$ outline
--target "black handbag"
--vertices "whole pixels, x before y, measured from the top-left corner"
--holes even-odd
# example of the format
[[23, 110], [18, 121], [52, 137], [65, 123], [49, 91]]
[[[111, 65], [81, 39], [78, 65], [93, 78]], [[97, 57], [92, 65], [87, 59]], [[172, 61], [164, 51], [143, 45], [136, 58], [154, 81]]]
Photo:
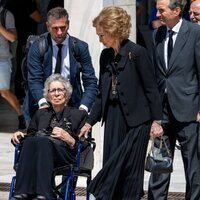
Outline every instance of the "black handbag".
[[145, 170], [154, 173], [171, 173], [173, 170], [173, 162], [170, 150], [170, 148], [167, 142], [169, 142], [167, 136], [162, 136], [159, 138], [153, 138], [150, 150], [148, 153], [146, 160], [145, 166]]

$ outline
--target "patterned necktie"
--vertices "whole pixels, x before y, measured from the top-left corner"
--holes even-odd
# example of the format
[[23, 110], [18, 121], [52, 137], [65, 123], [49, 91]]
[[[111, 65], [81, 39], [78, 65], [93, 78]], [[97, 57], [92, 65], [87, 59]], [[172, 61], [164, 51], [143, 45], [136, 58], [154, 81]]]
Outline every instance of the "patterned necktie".
[[61, 73], [61, 67], [62, 57], [61, 59], [62, 52], [62, 48], [63, 44], [57, 44], [58, 48], [58, 50], [56, 62], [55, 72], [53, 73]]
[[170, 29], [168, 32], [169, 34], [168, 47], [168, 63], [169, 65], [169, 61], [172, 53], [173, 47], [173, 38], [172, 37], [174, 33], [175, 32]]

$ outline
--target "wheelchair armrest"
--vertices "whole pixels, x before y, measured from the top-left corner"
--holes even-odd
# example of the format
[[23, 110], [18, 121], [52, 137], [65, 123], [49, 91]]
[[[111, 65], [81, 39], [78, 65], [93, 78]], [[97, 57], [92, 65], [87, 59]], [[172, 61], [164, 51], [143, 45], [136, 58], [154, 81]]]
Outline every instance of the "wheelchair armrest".
[[86, 138], [84, 137], [80, 137], [78, 142], [82, 144], [83, 144], [83, 146], [87, 147], [88, 145], [92, 146], [93, 152], [95, 150], [96, 146], [95, 139], [91, 137]]

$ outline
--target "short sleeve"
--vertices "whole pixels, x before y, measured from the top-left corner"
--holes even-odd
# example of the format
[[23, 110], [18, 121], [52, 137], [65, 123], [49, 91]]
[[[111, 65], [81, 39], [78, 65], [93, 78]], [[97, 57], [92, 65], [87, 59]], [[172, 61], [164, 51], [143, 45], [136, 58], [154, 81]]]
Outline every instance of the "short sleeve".
[[15, 28], [15, 20], [13, 14], [9, 11], [7, 11], [6, 15], [6, 19], [5, 23], [6, 29], [11, 29]]

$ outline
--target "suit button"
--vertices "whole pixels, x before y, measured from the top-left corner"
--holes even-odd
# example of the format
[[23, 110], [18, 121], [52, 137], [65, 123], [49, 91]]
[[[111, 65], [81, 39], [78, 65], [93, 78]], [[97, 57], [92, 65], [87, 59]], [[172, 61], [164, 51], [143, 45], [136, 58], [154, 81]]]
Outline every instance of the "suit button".
[[129, 116], [130, 114], [131, 113], [126, 113], [126, 116]]
[[117, 85], [120, 85], [120, 82], [117, 82]]
[[123, 102], [123, 105], [126, 106], [128, 104], [125, 102]]
[[124, 92], [120, 92], [120, 95], [124, 95]]

